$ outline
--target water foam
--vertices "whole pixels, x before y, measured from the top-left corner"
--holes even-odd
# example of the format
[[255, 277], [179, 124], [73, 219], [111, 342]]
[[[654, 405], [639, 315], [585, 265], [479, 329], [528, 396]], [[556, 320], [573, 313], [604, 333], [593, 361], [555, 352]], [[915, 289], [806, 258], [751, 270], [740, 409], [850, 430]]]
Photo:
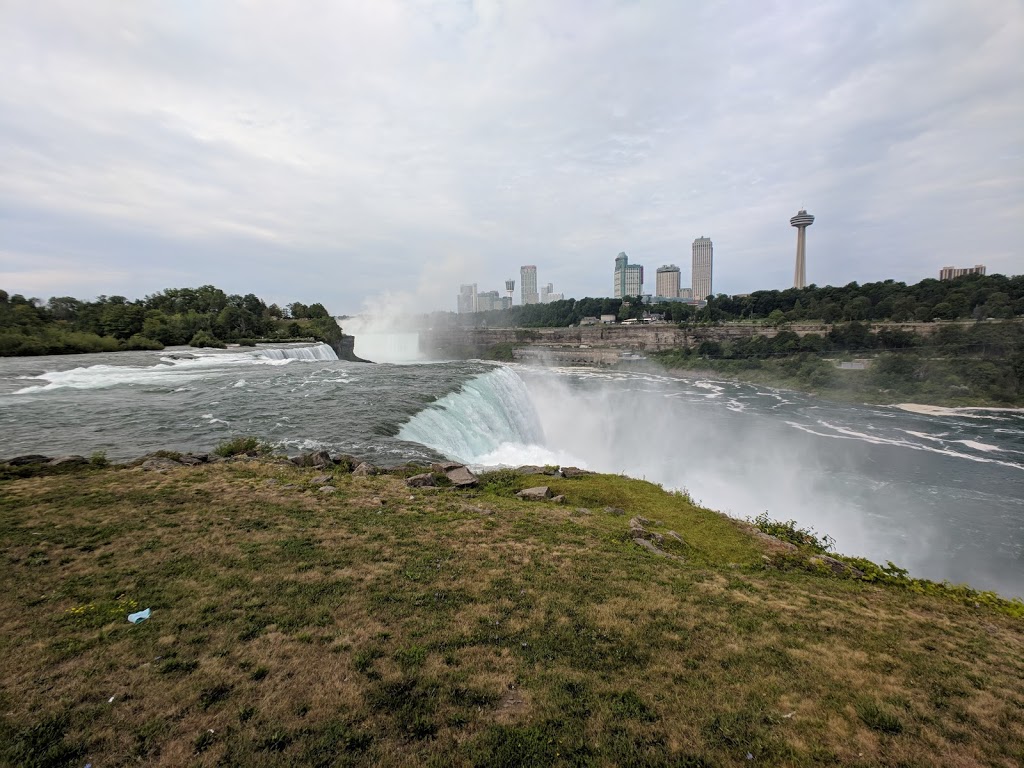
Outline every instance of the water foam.
[[282, 365], [297, 361], [309, 362], [338, 361], [337, 355], [329, 345], [319, 344], [305, 347], [264, 348], [243, 352], [197, 352], [186, 357], [176, 355], [159, 357], [159, 363], [148, 366], [124, 366], [104, 364], [80, 367], [67, 370], [46, 372], [28, 379], [47, 383], [27, 386], [17, 390], [14, 394], [32, 394], [67, 388], [83, 390], [129, 385], [176, 387], [182, 382], [223, 374], [216, 369], [255, 365]]

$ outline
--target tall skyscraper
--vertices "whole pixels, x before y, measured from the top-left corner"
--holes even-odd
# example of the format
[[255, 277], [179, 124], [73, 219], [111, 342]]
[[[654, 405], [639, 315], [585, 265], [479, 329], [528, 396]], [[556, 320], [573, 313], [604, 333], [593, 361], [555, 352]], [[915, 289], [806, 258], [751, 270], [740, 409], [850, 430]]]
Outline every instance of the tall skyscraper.
[[678, 266], [672, 264], [659, 267], [656, 272], [656, 296], [667, 298], [680, 298], [680, 278], [681, 272]]
[[806, 284], [806, 263], [805, 254], [806, 228], [814, 223], [814, 216], [801, 209], [798, 214], [790, 219], [791, 226], [798, 228], [796, 259], [794, 275], [794, 288], [804, 288]]
[[459, 314], [466, 314], [476, 312], [478, 308], [477, 291], [477, 284], [462, 284], [460, 288], [457, 305]]
[[521, 266], [521, 302], [523, 305], [539, 303], [539, 298], [537, 286], [537, 268], [533, 265]]
[[708, 296], [713, 295], [712, 281], [713, 271], [713, 244], [709, 238], [703, 236], [693, 241], [692, 250], [692, 284], [693, 298], [699, 301], [704, 301]]
[[642, 295], [643, 289], [643, 266], [638, 264], [630, 265], [626, 253], [621, 251], [615, 259], [614, 282], [614, 297], [619, 298]]

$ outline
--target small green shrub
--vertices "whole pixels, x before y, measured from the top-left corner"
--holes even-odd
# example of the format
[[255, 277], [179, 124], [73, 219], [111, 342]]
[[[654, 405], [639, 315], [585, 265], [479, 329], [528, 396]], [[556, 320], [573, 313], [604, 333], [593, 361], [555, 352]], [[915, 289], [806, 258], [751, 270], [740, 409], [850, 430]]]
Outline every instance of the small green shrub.
[[99, 450], [92, 453], [89, 459], [89, 462], [92, 467], [103, 468], [109, 466], [109, 461], [107, 458], [105, 451]]
[[238, 455], [247, 455], [265, 454], [270, 452], [270, 446], [255, 437], [249, 436], [235, 438], [221, 443], [213, 450], [215, 454], [225, 458]]
[[226, 349], [226, 344], [218, 339], [207, 331], [201, 330], [196, 332], [189, 342], [189, 346], [199, 348], [213, 348]]
[[795, 520], [790, 520], [785, 522], [771, 519], [766, 512], [751, 520], [754, 526], [764, 533], [802, 548], [806, 548], [822, 554], [833, 551], [835, 540], [827, 535], [820, 535], [812, 528], [800, 528]]
[[160, 350], [164, 349], [164, 345], [160, 342], [141, 335], [142, 334], [136, 334], [123, 342], [123, 350]]
[[521, 475], [513, 470], [504, 469], [482, 473], [479, 477], [479, 485], [482, 490], [501, 496], [514, 496], [520, 489]]

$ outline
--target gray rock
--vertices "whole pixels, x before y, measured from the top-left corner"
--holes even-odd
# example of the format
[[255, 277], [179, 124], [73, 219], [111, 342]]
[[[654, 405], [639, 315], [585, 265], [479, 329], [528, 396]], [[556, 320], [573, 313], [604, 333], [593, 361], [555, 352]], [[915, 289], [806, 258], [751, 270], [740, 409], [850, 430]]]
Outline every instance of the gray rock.
[[156, 457], [145, 460], [140, 467], [145, 471], [165, 471], [179, 468], [183, 466], [179, 462], [169, 458], [163, 457]]
[[377, 468], [365, 462], [361, 462], [352, 472], [353, 476], [362, 477], [376, 475], [378, 472]]
[[351, 472], [360, 462], [353, 456], [345, 454], [339, 454], [331, 456], [332, 462], [339, 468], [347, 472]]
[[554, 503], [560, 504], [564, 504], [566, 500], [564, 495], [560, 495], [552, 496], [551, 501]]
[[306, 453], [290, 459], [295, 465], [302, 467], [312, 467], [317, 468], [334, 467], [334, 462], [327, 451], [316, 451], [318, 452]]
[[626, 514], [625, 510], [617, 507], [605, 506], [604, 511], [609, 514], [616, 516], [623, 516]]
[[196, 466], [200, 465], [205, 462], [198, 457], [193, 455], [185, 454], [179, 459], [179, 463], [188, 466]]
[[88, 464], [88, 460], [84, 457], [79, 455], [70, 455], [53, 458], [46, 465], [53, 467], [62, 467], [78, 466]]
[[22, 466], [34, 464], [41, 464], [49, 462], [51, 457], [37, 454], [31, 454], [29, 455], [24, 455], [11, 458], [6, 463], [11, 466]]
[[334, 486], [328, 485], [324, 485], [317, 490], [323, 494], [328, 494], [333, 493], [337, 490]]
[[594, 472], [593, 472], [575, 467], [561, 467], [561, 475], [566, 478], [573, 478], [581, 476], [595, 474]]
[[446, 475], [454, 487], [471, 487], [478, 485], [478, 478], [469, 470], [464, 466], [458, 466], [446, 472]]
[[590, 509], [586, 508], [576, 508], [573, 514], [584, 515], [591, 515], [592, 513]]
[[410, 487], [434, 487], [436, 484], [433, 474], [428, 472], [412, 476], [406, 479], [406, 485]]
[[770, 545], [772, 549], [790, 552], [797, 551], [798, 547], [793, 544], [766, 533], [758, 529], [754, 528], [752, 532], [754, 536]]
[[456, 462], [436, 462], [431, 465], [431, 471], [442, 474], [446, 474], [453, 470], [464, 467], [463, 464]]
[[630, 536], [635, 540], [640, 539], [649, 541], [660, 547], [664, 541], [664, 537], [660, 534], [649, 531], [644, 527], [644, 524], [651, 524], [645, 518], [639, 517], [634, 517], [629, 520]]
[[532, 500], [536, 501], [549, 499], [552, 495], [548, 486], [540, 486], [536, 487], [525, 489], [516, 494], [517, 497], [524, 500]]
[[558, 472], [558, 467], [549, 467], [530, 465], [525, 465], [517, 468], [515, 471], [520, 474], [527, 475], [556, 475]]
[[647, 539], [639, 538], [633, 538], [634, 542], [657, 556], [663, 557], [678, 561], [683, 561], [683, 558], [664, 551], [655, 543]]
[[332, 480], [332, 476], [328, 474], [321, 474], [312, 478], [310, 482], [315, 485], [323, 485], [327, 484]]

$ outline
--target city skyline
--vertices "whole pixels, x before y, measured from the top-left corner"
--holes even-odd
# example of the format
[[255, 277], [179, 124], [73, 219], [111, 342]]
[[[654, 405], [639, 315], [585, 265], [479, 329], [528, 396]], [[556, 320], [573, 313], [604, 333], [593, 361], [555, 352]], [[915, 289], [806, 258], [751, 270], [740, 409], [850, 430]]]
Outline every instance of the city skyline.
[[731, 294], [793, 285], [793, 232], [782, 223], [805, 203], [829, 227], [815, 228], [808, 279], [819, 285], [890, 278], [912, 283], [968, 256], [994, 273], [1015, 273], [1023, 262], [1019, 226], [1024, 217], [1024, 81], [1016, 74], [1024, 39], [1024, 6], [1017, 0], [972, 4], [924, 1], [832, 0], [803, 8], [797, 25], [784, 5], [734, 3], [608, 2], [597, 7], [533, 2], [327, 4], [298, 15], [269, 4], [144, 6], [99, 2], [86, 13], [69, 13], [62, 3], [5, 2], [0, 29], [0, 129], [1, 287], [30, 296], [144, 295], [174, 286], [213, 284], [276, 302], [322, 300], [339, 314], [394, 301], [415, 310], [445, 307], [468, 273], [482, 286], [500, 287], [510, 265], [544, 259], [544, 280], [579, 296], [607, 293], [607, 256], [623, 249], [648, 267], [681, 260], [680, 246], [702, 230], [713, 234], [722, 257], [714, 272], [715, 290]]

